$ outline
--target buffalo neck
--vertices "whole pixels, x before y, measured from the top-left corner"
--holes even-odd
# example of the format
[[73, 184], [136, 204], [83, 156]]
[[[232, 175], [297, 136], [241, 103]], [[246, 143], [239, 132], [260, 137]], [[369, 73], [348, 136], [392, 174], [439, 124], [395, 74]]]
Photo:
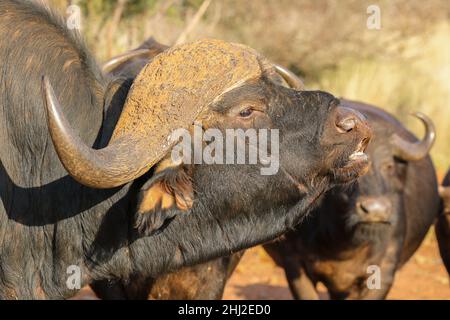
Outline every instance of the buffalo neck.
[[[218, 217], [225, 215], [224, 208], [225, 204], [216, 202], [212, 207], [210, 199], [203, 197], [201, 201], [196, 201], [190, 212], [186, 214], [178, 216], [165, 226], [159, 233], [145, 237], [138, 236], [130, 223], [128, 230], [129, 242], [111, 239], [116, 231], [124, 233], [125, 214], [122, 218], [111, 216], [111, 223], [106, 215], [97, 235], [104, 234], [105, 241], [94, 241], [95, 246], [88, 258], [88, 269], [92, 280], [119, 278], [128, 280], [134, 273], [144, 277], [155, 277], [163, 273], [176, 270], [182, 267], [196, 264], [234, 253], [241, 250], [273, 239], [283, 234], [288, 227], [293, 228], [306, 214], [314, 204], [317, 194], [309, 194], [302, 197], [299, 201], [275, 208], [247, 208], [233, 214], [229, 219], [222, 219]], [[100, 243], [109, 244], [97, 250]], [[119, 219], [123, 219], [121, 225]]]

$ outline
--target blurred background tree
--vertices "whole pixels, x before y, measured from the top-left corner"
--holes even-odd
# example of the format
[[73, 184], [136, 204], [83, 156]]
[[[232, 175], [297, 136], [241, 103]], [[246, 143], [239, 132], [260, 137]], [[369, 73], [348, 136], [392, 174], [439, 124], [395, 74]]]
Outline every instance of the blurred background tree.
[[[213, 37], [246, 44], [256, 49], [272, 60], [289, 67], [304, 78], [308, 88], [326, 90], [336, 95], [377, 105], [393, 112], [419, 136], [423, 133], [423, 128], [407, 114], [419, 110], [432, 117], [438, 129], [438, 141], [432, 152], [433, 157], [439, 169], [444, 172], [450, 164], [450, 2], [446, 0], [378, 0], [345, 0], [341, 1], [325, 0], [99, 0], [47, 0], [64, 12], [70, 4], [80, 5], [82, 12], [82, 33], [100, 62], [136, 46], [151, 35], [164, 44], [172, 44], [207, 37]], [[367, 7], [373, 4], [378, 5], [381, 11], [381, 30], [369, 30], [366, 25], [368, 16]]]

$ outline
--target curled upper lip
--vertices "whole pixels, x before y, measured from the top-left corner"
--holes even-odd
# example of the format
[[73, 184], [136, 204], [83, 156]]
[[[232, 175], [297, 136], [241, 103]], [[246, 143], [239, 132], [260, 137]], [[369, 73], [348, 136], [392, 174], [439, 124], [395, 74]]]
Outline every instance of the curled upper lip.
[[363, 175], [368, 171], [369, 167], [369, 156], [364, 152], [369, 142], [365, 139], [360, 142], [356, 148], [348, 157], [341, 165], [331, 170], [332, 173], [336, 180], [342, 183], [346, 183], [351, 181]]

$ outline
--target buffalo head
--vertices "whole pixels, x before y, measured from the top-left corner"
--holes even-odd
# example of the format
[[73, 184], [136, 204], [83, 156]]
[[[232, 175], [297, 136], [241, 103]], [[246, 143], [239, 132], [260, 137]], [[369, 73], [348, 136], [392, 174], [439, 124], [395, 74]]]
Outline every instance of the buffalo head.
[[358, 179], [358, 183], [354, 185], [348, 190], [338, 190], [334, 192], [333, 200], [334, 204], [341, 212], [345, 212], [347, 229], [366, 230], [360, 235], [366, 239], [377, 229], [381, 230], [392, 225], [396, 225], [397, 221], [404, 215], [405, 197], [413, 191], [408, 189], [412, 183], [407, 180], [414, 180], [410, 174], [416, 174], [408, 171], [411, 162], [416, 163], [420, 166], [420, 161], [427, 158], [435, 139], [435, 130], [432, 121], [426, 116], [420, 113], [414, 114], [425, 126], [425, 137], [420, 141], [416, 139], [397, 121], [387, 113], [377, 108], [358, 103], [348, 102], [344, 103], [368, 116], [374, 131], [374, 138], [367, 151], [371, 160], [369, 169], [366, 175]]
[[[359, 112], [341, 106], [338, 100], [328, 93], [317, 91], [299, 91], [283, 85], [283, 77], [292, 86], [300, 87], [300, 83], [286, 70], [273, 65], [253, 50], [245, 46], [214, 40], [204, 40], [174, 47], [157, 56], [139, 73], [132, 86], [108, 146], [99, 150], [92, 149], [81, 141], [64, 117], [49, 81], [44, 79], [43, 90], [47, 108], [49, 129], [60, 160], [72, 177], [82, 184], [94, 188], [113, 188], [133, 181], [152, 169], [154, 173], [141, 189], [137, 208], [138, 212], [137, 224], [140, 230], [149, 233], [164, 227], [171, 232], [181, 233], [182, 225], [191, 219], [199, 224], [201, 234], [212, 223], [222, 222], [222, 232], [236, 233], [232, 226], [246, 226], [247, 232], [232, 237], [228, 233], [226, 244], [231, 248], [241, 248], [272, 238], [298, 222], [321, 194], [335, 184], [352, 181], [367, 170], [368, 159], [364, 152], [371, 135], [369, 127]], [[279, 169], [268, 175], [261, 174], [262, 162], [248, 164], [196, 163], [190, 164], [174, 162], [171, 152], [176, 143], [170, 136], [181, 127], [189, 131], [215, 129], [224, 134], [229, 129], [249, 130], [279, 129], [279, 141], [271, 142], [269, 153], [279, 156]], [[249, 151], [252, 146], [244, 136]], [[228, 152], [223, 144], [223, 152]], [[273, 225], [267, 230], [268, 223]]]

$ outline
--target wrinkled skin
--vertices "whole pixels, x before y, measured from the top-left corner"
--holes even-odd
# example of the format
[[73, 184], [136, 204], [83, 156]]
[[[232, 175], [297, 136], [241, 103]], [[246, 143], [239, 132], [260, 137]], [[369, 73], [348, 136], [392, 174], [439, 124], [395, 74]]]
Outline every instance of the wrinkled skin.
[[445, 177], [442, 184], [443, 188], [440, 188], [441, 204], [441, 210], [437, 221], [435, 226], [435, 230], [441, 256], [448, 273], [450, 274], [450, 170]]
[[[96, 189], [83, 186], [70, 177], [60, 162], [50, 138], [41, 86], [43, 74], [50, 80], [65, 118], [86, 145], [101, 149], [108, 140], [131, 83], [127, 80], [105, 78], [80, 39], [66, 28], [65, 22], [30, 1], [7, 0], [0, 2], [0, 30], [3, 36], [0, 42], [0, 82], [4, 84], [0, 94], [0, 299], [40, 299], [69, 298], [78, 291], [67, 286], [69, 266], [79, 266], [82, 287], [96, 280], [131, 279], [136, 275], [152, 277], [229, 254], [275, 238], [299, 223], [325, 191], [338, 184], [353, 181], [365, 171], [366, 163], [349, 160], [349, 156], [367, 142], [371, 134], [367, 125], [358, 114], [339, 107], [339, 101], [330, 94], [316, 91], [300, 92], [281, 86], [275, 75], [264, 75], [227, 92], [208, 107], [208, 119], [202, 119], [205, 128], [276, 128], [280, 130], [280, 164], [285, 169], [272, 176], [260, 176], [260, 165], [198, 165], [175, 167], [163, 161], [136, 180], [111, 189]], [[192, 203], [171, 202], [165, 207], [155, 206], [145, 213], [139, 209], [148, 208], [146, 196], [153, 187], [163, 184], [172, 193], [163, 195], [172, 200], [181, 192], [192, 191]], [[350, 118], [355, 125], [349, 130], [342, 129]]]
[[[334, 188], [323, 198], [319, 207], [293, 232], [288, 232], [282, 240], [268, 244], [265, 248], [278, 264], [284, 267], [291, 291], [296, 299], [319, 299], [315, 284], [322, 282], [326, 287], [332, 299], [384, 299], [392, 285], [397, 270], [409, 259], [419, 246], [436, 217], [439, 203], [436, 178], [432, 162], [429, 156], [419, 161], [403, 161], [393, 156], [392, 148], [389, 143], [392, 133], [396, 132], [410, 139], [414, 139], [399, 122], [380, 109], [354, 102], [344, 101], [342, 103], [358, 110], [367, 116], [374, 130], [374, 137], [367, 151], [371, 159], [371, 165], [368, 173], [351, 186]], [[367, 279], [374, 273], [366, 271], [370, 265], [380, 266], [381, 275], [381, 289], [367, 289]]]

